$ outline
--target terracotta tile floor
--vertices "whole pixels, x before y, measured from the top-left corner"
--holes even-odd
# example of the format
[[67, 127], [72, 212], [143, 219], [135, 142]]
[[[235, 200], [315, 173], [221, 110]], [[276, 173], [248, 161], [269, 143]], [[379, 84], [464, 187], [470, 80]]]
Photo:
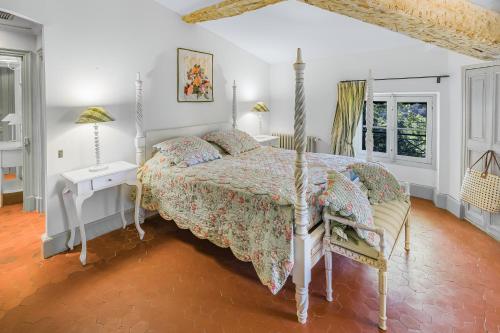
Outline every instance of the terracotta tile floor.
[[[89, 242], [89, 265], [80, 267], [77, 250], [44, 260], [40, 256], [40, 236], [43, 231], [43, 217], [36, 214], [21, 213], [19, 205], [0, 208], [0, 332], [292, 332], [377, 332], [377, 271], [338, 256], [334, 256], [334, 303], [324, 301], [324, 267], [322, 262], [314, 268], [308, 324], [304, 326], [296, 323], [293, 285], [290, 281], [276, 297], [259, 283], [251, 264], [237, 261], [228, 249], [221, 249], [158, 218], [145, 222], [146, 240], [140, 243], [133, 227], [116, 231]], [[500, 244], [470, 225], [435, 207], [430, 202], [414, 199], [412, 250], [410, 256], [405, 256], [401, 241], [390, 263], [389, 276], [388, 319], [389, 332], [500, 332]]]

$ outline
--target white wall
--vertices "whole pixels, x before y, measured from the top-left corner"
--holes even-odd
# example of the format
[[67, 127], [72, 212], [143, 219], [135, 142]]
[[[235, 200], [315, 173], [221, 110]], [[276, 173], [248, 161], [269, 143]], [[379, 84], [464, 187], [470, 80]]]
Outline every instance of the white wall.
[[[237, 80], [240, 90], [240, 109], [247, 110], [252, 103], [259, 100], [268, 100], [269, 68], [267, 64], [230, 43], [199, 27], [183, 23], [179, 16], [151, 0], [112, 0], [66, 1], [50, 0], [41, 2], [36, 0], [0, 0], [1, 9], [24, 15], [44, 25], [44, 39], [47, 104], [47, 235], [52, 236], [68, 229], [68, 222], [62, 208], [61, 192], [63, 184], [60, 174], [65, 171], [91, 165], [94, 161], [91, 129], [86, 126], [73, 124], [77, 116], [86, 106], [102, 105], [116, 118], [115, 122], [101, 127], [102, 158], [104, 162], [119, 160], [134, 161], [135, 113], [135, 73], [139, 71], [143, 74], [144, 86], [145, 129], [154, 129], [229, 120], [231, 116], [232, 80]], [[214, 103], [177, 103], [176, 47], [183, 47], [214, 53]], [[84, 220], [93, 221], [115, 213], [118, 209], [115, 192], [112, 190], [94, 195], [84, 206]], [[241, 126], [255, 126], [255, 122], [242, 120]], [[58, 160], [56, 152], [60, 149], [64, 150], [64, 158]]]
[[[321, 138], [319, 152], [330, 152], [330, 135], [337, 99], [336, 85], [340, 80], [364, 79], [371, 67], [375, 77], [382, 78], [391, 77], [437, 75], [441, 74], [452, 74], [449, 79], [444, 78], [439, 85], [435, 79], [385, 81], [375, 81], [374, 88], [375, 93], [392, 92], [433, 92], [439, 95], [434, 127], [436, 131], [434, 156], [437, 162], [434, 169], [392, 165], [386, 164], [401, 180], [436, 188], [438, 193], [457, 195], [460, 184], [460, 155], [455, 156], [460, 150], [461, 117], [460, 66], [466, 63], [480, 61], [455, 54], [440, 48], [429, 46], [387, 50], [362, 54], [344, 55], [318, 60], [307, 60], [307, 50], [303, 50], [306, 64], [305, 76], [307, 115], [307, 133]], [[277, 64], [271, 66], [270, 77], [271, 107], [271, 122], [270, 126], [272, 131], [293, 132], [293, 113], [294, 73], [291, 64]], [[449, 59], [453, 60], [453, 65], [449, 66]]]

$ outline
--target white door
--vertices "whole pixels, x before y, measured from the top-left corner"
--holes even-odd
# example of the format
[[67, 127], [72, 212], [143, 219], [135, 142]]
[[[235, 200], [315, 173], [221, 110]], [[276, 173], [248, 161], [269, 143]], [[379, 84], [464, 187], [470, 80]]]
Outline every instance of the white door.
[[[487, 150], [494, 150], [500, 161], [500, 65], [496, 64], [485, 65], [485, 67], [465, 70], [465, 168], [469, 166], [473, 163]], [[467, 204], [465, 207], [465, 218], [480, 228], [500, 240], [500, 214], [491, 214], [484, 212], [479, 209]], [[494, 165], [493, 170], [493, 174], [500, 174], [500, 170]]]

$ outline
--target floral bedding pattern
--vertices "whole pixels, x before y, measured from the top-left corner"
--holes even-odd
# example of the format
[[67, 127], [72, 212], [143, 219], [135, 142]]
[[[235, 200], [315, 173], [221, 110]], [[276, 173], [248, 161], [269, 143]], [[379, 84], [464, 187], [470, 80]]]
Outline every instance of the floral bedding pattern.
[[[262, 147], [234, 156], [226, 156], [221, 159], [184, 168], [169, 165], [165, 157], [158, 153], [141, 168], [139, 176], [143, 183], [144, 195], [142, 201], [143, 207], [150, 210], [157, 210], [166, 219], [172, 219], [181, 228], [188, 229], [199, 238], [207, 239], [220, 247], [229, 247], [237, 258], [244, 261], [251, 261], [261, 282], [275, 294], [281, 289], [292, 270], [294, 262], [293, 243], [293, 228], [295, 193], [294, 182], [294, 166], [295, 152], [269, 147]], [[313, 214], [311, 221], [319, 217], [321, 208], [318, 197], [326, 188], [327, 170], [345, 171], [348, 165], [359, 161], [353, 158], [323, 154], [308, 153], [309, 183], [307, 190], [307, 201]]]
[[209, 143], [195, 136], [191, 136], [187, 137], [180, 137], [167, 140], [154, 146], [154, 148], [158, 149], [161, 153], [171, 165], [176, 165], [182, 167], [186, 167], [218, 159], [222, 157], [218, 150]]
[[[328, 177], [327, 188], [319, 198], [320, 204], [329, 208], [333, 212], [342, 216], [369, 227], [374, 227], [374, 223], [371, 205], [363, 190], [357, 186], [343, 174], [333, 170], [328, 172]], [[375, 247], [379, 245], [380, 241], [380, 237], [374, 232], [356, 228], [355, 230], [358, 236], [366, 241], [370, 245]], [[346, 241], [347, 237], [343, 231], [346, 225], [340, 226], [333, 225], [332, 228], [334, 232]], [[335, 229], [340, 227], [341, 230]]]
[[359, 176], [360, 180], [368, 190], [368, 198], [371, 204], [375, 204], [394, 200], [407, 201], [409, 200], [408, 195], [404, 193], [404, 190], [393, 174], [380, 164], [372, 162], [361, 162], [350, 165], [349, 167], [355, 174]]
[[218, 144], [220, 146], [230, 154], [235, 155], [258, 148], [260, 145], [256, 140], [247, 133], [236, 129], [230, 129], [228, 130], [222, 130], [216, 131], [206, 134], [203, 138], [204, 140]]

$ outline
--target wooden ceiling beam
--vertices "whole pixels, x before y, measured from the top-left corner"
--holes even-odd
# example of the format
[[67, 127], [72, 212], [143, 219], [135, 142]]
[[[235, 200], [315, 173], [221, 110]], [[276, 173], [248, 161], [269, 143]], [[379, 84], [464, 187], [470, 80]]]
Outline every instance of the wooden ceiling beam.
[[198, 23], [206, 21], [215, 20], [240, 15], [246, 12], [253, 11], [282, 1], [284, 0], [226, 0], [219, 3], [200, 9], [182, 17], [183, 20], [187, 23]]
[[500, 14], [475, 5], [465, 0], [330, 0], [299, 0], [305, 3], [389, 29], [426, 42], [473, 57], [488, 60], [497, 59], [500, 55]]

